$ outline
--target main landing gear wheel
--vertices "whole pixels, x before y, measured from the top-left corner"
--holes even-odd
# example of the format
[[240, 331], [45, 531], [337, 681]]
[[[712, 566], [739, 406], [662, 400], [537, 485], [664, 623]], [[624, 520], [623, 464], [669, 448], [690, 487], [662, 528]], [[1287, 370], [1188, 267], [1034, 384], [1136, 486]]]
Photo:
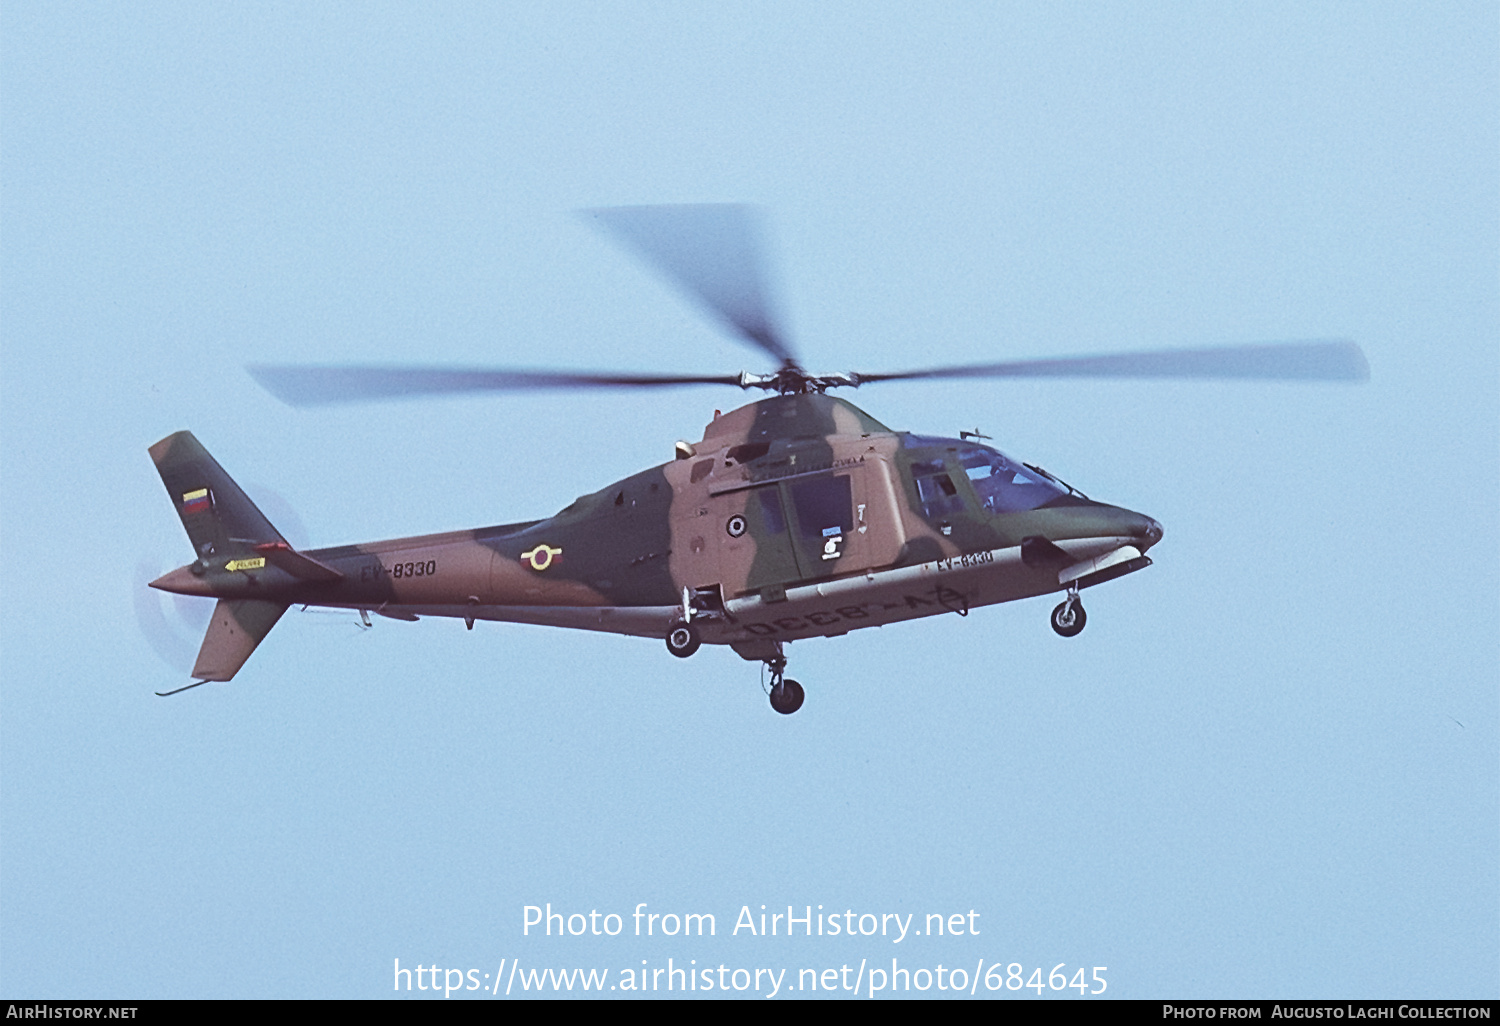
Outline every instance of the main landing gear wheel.
[[701, 640], [697, 628], [687, 623], [677, 623], [670, 629], [666, 639], [666, 645], [670, 653], [680, 658], [686, 658], [694, 654], [700, 648]]
[[787, 665], [787, 661], [780, 643], [776, 643], [775, 656], [764, 660], [766, 667], [771, 673], [771, 685], [768, 694], [772, 708], [781, 715], [789, 715], [799, 710], [805, 699], [804, 689], [797, 681], [785, 678], [784, 674]]
[[1056, 633], [1063, 637], [1074, 637], [1084, 629], [1086, 622], [1085, 610], [1075, 595], [1057, 606], [1051, 613], [1051, 626]]
[[770, 702], [774, 710], [784, 715], [788, 715], [794, 713], [801, 708], [805, 698], [805, 691], [797, 681], [790, 679], [783, 679], [774, 684], [770, 691]]

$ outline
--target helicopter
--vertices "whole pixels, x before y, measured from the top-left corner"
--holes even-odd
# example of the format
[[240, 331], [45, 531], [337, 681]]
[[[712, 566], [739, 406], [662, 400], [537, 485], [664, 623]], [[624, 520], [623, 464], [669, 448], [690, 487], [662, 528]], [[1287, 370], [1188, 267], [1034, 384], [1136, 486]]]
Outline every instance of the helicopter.
[[154, 589], [218, 600], [188, 684], [165, 695], [232, 678], [291, 605], [329, 607], [412, 622], [426, 616], [545, 625], [657, 639], [676, 657], [689, 658], [704, 644], [723, 645], [769, 671], [769, 703], [777, 713], [794, 714], [806, 700], [803, 686], [785, 674], [792, 642], [1061, 592], [1049, 622], [1059, 636], [1074, 638], [1087, 624], [1080, 591], [1147, 568], [1164, 528], [1148, 515], [1094, 500], [1047, 471], [990, 446], [977, 430], [953, 438], [894, 431], [831, 390], [899, 380], [1030, 377], [1368, 380], [1369, 366], [1356, 343], [1337, 339], [1127, 353], [872, 373], [812, 374], [805, 370], [773, 316], [755, 210], [738, 204], [604, 208], [587, 213], [693, 298], [743, 342], [780, 362], [769, 374], [689, 375], [391, 366], [252, 366], [246, 369], [269, 392], [293, 406], [491, 391], [667, 387], [714, 384], [770, 394], [711, 420], [698, 441], [677, 441], [672, 460], [582, 496], [551, 517], [484, 528], [301, 551], [291, 546], [189, 431], [171, 434], [148, 449], [194, 549], [195, 560], [150, 582]]

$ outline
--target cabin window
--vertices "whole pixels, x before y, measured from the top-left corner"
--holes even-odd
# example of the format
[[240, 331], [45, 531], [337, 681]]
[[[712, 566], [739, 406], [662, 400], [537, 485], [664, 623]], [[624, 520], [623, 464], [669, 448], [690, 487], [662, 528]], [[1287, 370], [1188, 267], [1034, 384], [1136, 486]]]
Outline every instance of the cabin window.
[[690, 479], [693, 484], [699, 483], [711, 473], [714, 463], [713, 459], [707, 459], [694, 464], [691, 470]]
[[767, 454], [770, 447], [769, 443], [760, 442], [758, 443], [747, 443], [735, 446], [728, 450], [727, 457], [728, 461], [742, 464], [751, 462]]
[[778, 489], [775, 485], [756, 490], [763, 525], [768, 534], [783, 534], [786, 530], [786, 520]]
[[801, 480], [791, 484], [792, 497], [802, 537], [811, 538], [848, 534], [853, 528], [851, 478], [845, 475], [820, 477]]

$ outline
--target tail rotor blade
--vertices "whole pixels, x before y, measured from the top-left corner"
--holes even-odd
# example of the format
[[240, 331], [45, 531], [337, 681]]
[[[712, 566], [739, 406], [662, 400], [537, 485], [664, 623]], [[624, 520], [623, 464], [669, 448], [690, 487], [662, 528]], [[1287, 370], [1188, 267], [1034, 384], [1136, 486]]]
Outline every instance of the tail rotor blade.
[[178, 673], [187, 674], [192, 667], [201, 637], [207, 626], [213, 603], [206, 599], [172, 595], [149, 588], [149, 582], [160, 575], [160, 564], [143, 558], [137, 562], [132, 580], [132, 602], [138, 627], [147, 642], [165, 664]]

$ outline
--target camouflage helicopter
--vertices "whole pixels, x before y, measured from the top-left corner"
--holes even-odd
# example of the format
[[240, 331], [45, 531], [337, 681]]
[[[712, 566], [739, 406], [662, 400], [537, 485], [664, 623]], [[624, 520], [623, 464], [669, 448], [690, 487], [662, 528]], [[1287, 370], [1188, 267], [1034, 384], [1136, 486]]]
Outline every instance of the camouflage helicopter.
[[165, 694], [232, 678], [291, 605], [334, 607], [408, 621], [428, 616], [547, 625], [661, 639], [674, 657], [691, 657], [703, 643], [722, 644], [768, 668], [770, 705], [784, 715], [802, 707], [805, 689], [785, 674], [789, 642], [1053, 593], [1064, 595], [1050, 616], [1054, 632], [1073, 638], [1087, 622], [1079, 591], [1146, 568], [1163, 527], [1148, 515], [1093, 500], [1044, 470], [986, 445], [976, 432], [949, 439], [894, 431], [828, 390], [896, 380], [1041, 376], [1151, 378], [1365, 380], [1369, 369], [1357, 344], [1336, 340], [1118, 354], [868, 374], [813, 375], [805, 371], [772, 318], [753, 210], [737, 205], [606, 208], [590, 215], [695, 298], [737, 336], [780, 362], [775, 373], [697, 376], [435, 368], [257, 366], [249, 372], [274, 395], [294, 405], [489, 391], [731, 385], [772, 394], [711, 421], [698, 442], [677, 441], [674, 460], [587, 494], [545, 520], [304, 551], [295, 550], [189, 432], [176, 432], [148, 449], [197, 554], [194, 561], [150, 582], [158, 590], [218, 599], [188, 685]]

